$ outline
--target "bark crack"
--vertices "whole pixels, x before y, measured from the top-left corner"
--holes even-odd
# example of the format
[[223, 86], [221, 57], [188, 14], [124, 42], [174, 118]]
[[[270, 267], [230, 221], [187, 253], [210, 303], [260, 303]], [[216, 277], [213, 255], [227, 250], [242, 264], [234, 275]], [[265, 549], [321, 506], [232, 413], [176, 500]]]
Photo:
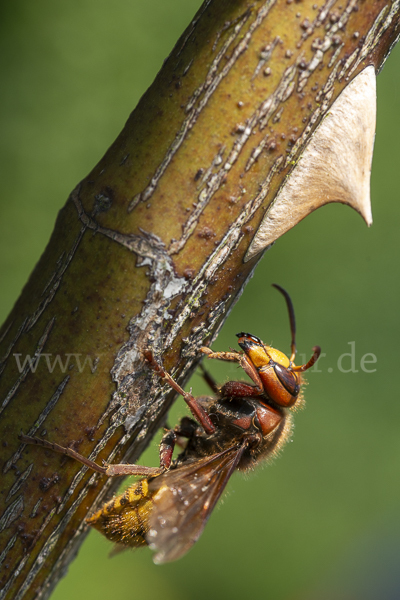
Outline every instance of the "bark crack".
[[[32, 426], [27, 433], [28, 436], [34, 436], [42, 425], [47, 417], [53, 409], [57, 403], [67, 384], [70, 378], [69, 374], [60, 384], [57, 388], [56, 392], [52, 396], [41, 413], [39, 415]], [[3, 473], [6, 474], [9, 470], [21, 457], [22, 453], [26, 446], [26, 443], [21, 443], [17, 450], [7, 462], [3, 468]]]
[[163, 174], [197, 120], [200, 114], [221, 82], [228, 74], [238, 59], [248, 47], [255, 31], [261, 24], [267, 15], [271, 7], [275, 4], [276, 0], [268, 0], [260, 9], [246, 34], [233, 50], [231, 56], [227, 61], [224, 67], [218, 73], [218, 68], [232, 43], [239, 37], [242, 28], [250, 17], [251, 11], [246, 11], [235, 26], [233, 31], [211, 64], [208, 74], [203, 84], [195, 91], [186, 107], [187, 116], [182, 125], [180, 130], [168, 150], [163, 160], [153, 176], [149, 185], [141, 192], [134, 197], [128, 207], [128, 212], [132, 211], [138, 203], [147, 201], [153, 194]]
[[[0, 408], [0, 415], [12, 399], [14, 397], [23, 381], [25, 380], [28, 374], [31, 370], [32, 366], [30, 361], [25, 361], [25, 365], [20, 375], [5, 397]], [[46, 326], [44, 331], [37, 344], [36, 350], [33, 357], [33, 362], [39, 358], [42, 351], [48, 339], [56, 318], [53, 317]]]

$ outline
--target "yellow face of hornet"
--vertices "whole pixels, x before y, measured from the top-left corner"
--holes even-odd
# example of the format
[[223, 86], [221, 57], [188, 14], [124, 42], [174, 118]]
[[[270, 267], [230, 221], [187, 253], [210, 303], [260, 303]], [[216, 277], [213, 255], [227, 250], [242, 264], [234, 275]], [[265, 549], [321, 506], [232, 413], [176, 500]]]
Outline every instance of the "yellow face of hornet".
[[298, 398], [301, 382], [300, 375], [293, 371], [294, 365], [284, 353], [272, 347], [265, 344], [257, 337], [247, 333], [240, 333], [238, 342], [250, 361], [257, 371], [264, 387], [264, 391], [268, 397], [281, 406], [289, 407], [294, 405]]
[[[258, 368], [268, 365], [271, 360], [276, 363], [285, 368], [289, 368], [290, 364], [289, 358], [282, 352], [270, 346], [263, 344], [262, 345], [254, 344], [249, 347], [246, 353], [255, 367]], [[239, 344], [240, 346], [240, 339]]]

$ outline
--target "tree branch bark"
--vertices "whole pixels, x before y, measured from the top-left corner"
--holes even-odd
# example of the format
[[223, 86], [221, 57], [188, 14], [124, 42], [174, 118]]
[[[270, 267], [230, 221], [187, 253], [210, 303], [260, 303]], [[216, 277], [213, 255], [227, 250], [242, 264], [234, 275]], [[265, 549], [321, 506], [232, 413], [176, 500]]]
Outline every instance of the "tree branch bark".
[[173, 399], [168, 387], [161, 384], [144, 362], [142, 351], [149, 346], [182, 386], [198, 363], [200, 346], [213, 340], [260, 258], [260, 253], [244, 259], [267, 210], [340, 93], [368, 64], [380, 69], [399, 33], [399, 2], [349, 0], [339, 8], [330, 1], [315, 10], [313, 1], [302, 1], [300, 15], [297, 2], [207, 0], [179, 41], [154, 82], [131, 115], [123, 131], [93, 171], [75, 189], [60, 213], [48, 246], [0, 333], [0, 412], [1, 462], [0, 551], [3, 564], [0, 599], [46, 598], [76, 552], [87, 530], [83, 520], [118, 484], [41, 448], [27, 447], [17, 440], [20, 431], [73, 447], [91, 460], [112, 462], [135, 461], [165, 417]]

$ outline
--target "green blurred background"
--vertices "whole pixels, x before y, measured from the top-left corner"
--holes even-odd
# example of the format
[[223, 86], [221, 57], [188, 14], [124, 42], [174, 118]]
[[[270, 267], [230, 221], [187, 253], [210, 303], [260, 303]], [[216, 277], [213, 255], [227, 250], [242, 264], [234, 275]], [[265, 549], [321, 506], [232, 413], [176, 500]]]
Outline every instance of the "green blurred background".
[[[399, 200], [400, 152], [399, 148], [400, 48], [395, 49], [378, 80], [378, 121], [372, 177], [373, 228], [368, 229], [356, 213], [340, 204], [323, 207], [287, 234], [267, 253], [213, 347], [222, 350], [234, 344], [236, 331], [249, 331], [289, 352], [290, 333], [284, 301], [270, 285], [274, 281], [290, 290], [298, 317], [298, 352], [310, 355], [312, 345], [320, 344], [326, 355], [308, 378], [306, 409], [297, 415], [293, 440], [275, 463], [247, 478], [234, 476], [224, 501], [213, 515], [201, 539], [185, 558], [168, 566], [153, 566], [150, 551], [125, 552], [109, 560], [110, 544], [92, 531], [65, 579], [58, 586], [52, 599], [160, 598], [170, 600], [214, 598], [240, 600], [246, 597], [303, 600], [400, 598], [400, 512], [400, 407], [398, 365], [400, 288], [398, 270], [400, 204]], [[0, 6], [1, 115], [0, 302], [1, 321], [6, 317], [49, 238], [58, 211], [77, 182], [89, 172], [121, 130], [124, 122], [199, 6], [201, 0], [72, 0], [60, 3], [49, 0], [17, 0]], [[232, 366], [212, 364], [213, 372], [220, 381], [237, 376]], [[142, 457], [143, 464], [157, 465], [157, 444]], [[377, 357], [377, 364], [364, 364], [372, 373], [361, 370], [361, 358], [370, 352]], [[176, 403], [171, 423], [185, 412], [181, 402]], [[200, 377], [193, 377], [194, 393], [204, 392]], [[355, 351], [355, 364], [342, 354]]]

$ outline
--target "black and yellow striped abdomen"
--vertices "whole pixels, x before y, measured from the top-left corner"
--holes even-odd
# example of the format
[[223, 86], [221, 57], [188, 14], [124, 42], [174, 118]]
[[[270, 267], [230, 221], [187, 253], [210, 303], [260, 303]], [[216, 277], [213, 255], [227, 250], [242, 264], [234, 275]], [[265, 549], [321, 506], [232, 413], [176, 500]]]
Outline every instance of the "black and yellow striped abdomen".
[[98, 511], [92, 516], [87, 519], [87, 523], [92, 526], [112, 541], [132, 547], [138, 547], [147, 545], [146, 539], [146, 535], [149, 529], [149, 516], [153, 506], [152, 497], [153, 493], [149, 491], [148, 480], [144, 478], [131, 486], [122, 494], [115, 497], [108, 502]]

